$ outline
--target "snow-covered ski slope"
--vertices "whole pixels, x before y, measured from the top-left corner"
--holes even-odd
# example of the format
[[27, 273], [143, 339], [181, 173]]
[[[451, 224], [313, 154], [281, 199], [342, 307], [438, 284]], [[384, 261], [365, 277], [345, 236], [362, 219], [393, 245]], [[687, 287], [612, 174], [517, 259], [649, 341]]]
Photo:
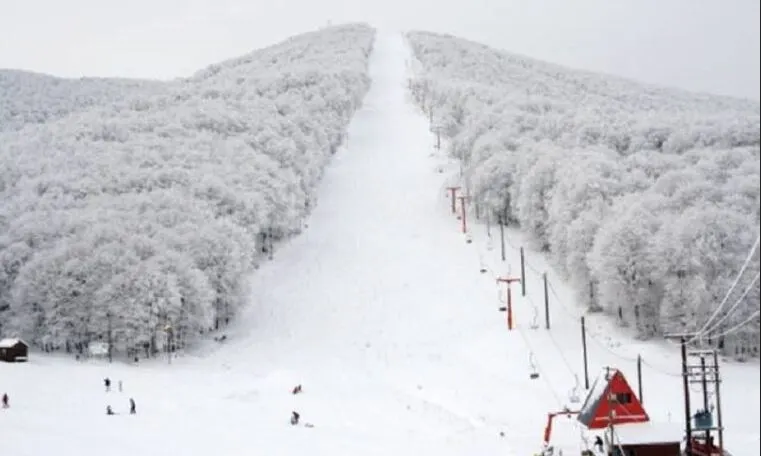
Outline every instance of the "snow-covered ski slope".
[[[494, 276], [519, 273], [520, 233], [508, 232], [507, 261], [502, 263], [495, 229], [490, 240], [485, 225], [469, 223], [473, 242], [468, 244], [449, 208], [446, 186], [456, 182], [457, 166], [435, 150], [427, 121], [406, 99], [406, 80], [412, 61], [400, 33], [379, 33], [369, 69], [374, 83], [350, 127], [348, 147], [339, 151], [325, 174], [316, 207], [303, 234], [284, 246], [252, 277], [252, 304], [221, 344], [211, 343], [192, 355], [135, 366], [90, 363], [75, 365], [71, 359], [34, 355], [28, 364], [0, 365], [0, 390], [9, 392], [12, 408], [0, 411], [0, 454], [17, 456], [60, 455], [323, 455], [530, 455], [538, 450], [547, 413], [568, 405], [576, 374], [583, 383], [578, 316], [564, 289], [537, 253], [528, 250], [527, 297], [521, 297], [520, 286], [513, 287], [517, 329], [508, 333]], [[654, 421], [682, 422], [677, 350], [667, 345], [635, 343], [625, 336], [613, 337], [605, 322], [589, 316], [591, 376], [606, 364], [620, 368], [636, 388], [634, 358], [639, 352], [645, 358], [644, 385], [645, 405]], [[759, 366], [725, 364], [723, 399], [727, 446], [737, 456], [759, 454]], [[552, 332], [532, 328], [534, 305], [544, 302], [539, 272], [550, 271]], [[579, 428], [563, 418], [556, 421], [552, 442], [568, 454], [579, 450]], [[124, 382], [124, 391], [103, 392], [102, 381], [105, 376]], [[288, 421], [292, 409], [314, 427], [291, 427]], [[529, 354], [532, 350], [541, 377], [530, 380]], [[128, 397], [136, 398], [138, 415], [126, 415]], [[303, 395], [289, 394], [295, 384], [303, 384]], [[118, 416], [105, 416], [106, 404], [112, 405]]]

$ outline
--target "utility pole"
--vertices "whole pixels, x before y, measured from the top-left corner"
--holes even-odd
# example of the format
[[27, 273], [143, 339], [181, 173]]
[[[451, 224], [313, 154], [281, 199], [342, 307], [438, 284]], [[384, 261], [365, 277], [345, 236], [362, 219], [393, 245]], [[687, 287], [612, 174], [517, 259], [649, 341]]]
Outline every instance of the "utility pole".
[[[714, 446], [713, 439], [711, 435], [711, 431], [716, 431], [719, 438], [718, 446], [721, 450], [723, 455], [723, 423], [721, 417], [721, 412], [719, 392], [720, 377], [719, 373], [718, 356], [718, 350], [693, 350], [687, 353], [691, 357], [700, 359], [699, 364], [688, 364], [687, 369], [690, 384], [699, 384], [702, 390], [703, 402], [703, 421], [698, 414], [695, 420], [703, 422], [695, 423], [698, 428], [693, 431], [705, 431], [704, 438], [709, 450]], [[717, 415], [717, 423], [714, 425], [712, 412], [709, 401], [709, 383], [715, 386], [715, 393], [717, 397], [715, 410]], [[711, 361], [710, 365], [707, 361]]]
[[685, 429], [686, 435], [685, 456], [693, 456], [691, 446], [692, 432], [690, 398], [689, 381], [689, 374], [687, 360], [686, 335], [681, 335], [680, 338], [681, 360], [682, 364], [683, 388], [685, 415]]
[[715, 370], [714, 383], [716, 402], [718, 435], [719, 439], [718, 446], [719, 444], [719, 454], [724, 455], [723, 425], [720, 386], [721, 380], [719, 370], [719, 363], [718, 350], [713, 350], [713, 363]]
[[583, 363], [585, 383], [585, 389], [589, 389], [588, 359], [587, 350], [586, 336], [585, 317], [581, 315], [581, 335], [582, 339], [583, 359]]
[[460, 202], [461, 212], [461, 225], [462, 233], [467, 233], [466, 213], [466, 204], [465, 202], [468, 197], [466, 196], [460, 196], [456, 197], [458, 198]]
[[639, 399], [640, 403], [644, 404], [643, 393], [642, 369], [642, 356], [638, 353], [637, 360], [637, 367], [638, 387], [638, 391]]
[[544, 298], [545, 312], [545, 319], [546, 329], [549, 330], [550, 328], [549, 300], [548, 289], [547, 273], [545, 272], [543, 275]]
[[456, 214], [456, 195], [457, 191], [461, 188], [458, 186], [455, 186], [451, 187], [447, 187], [451, 195], [451, 208], [452, 214]]
[[502, 262], [506, 261], [506, 254], [505, 241], [504, 226], [506, 222], [501, 214], [498, 218], [500, 230], [500, 237], [501, 255]]
[[[685, 416], [686, 449], [685, 454], [689, 456], [695, 456], [693, 445], [693, 432], [704, 432], [705, 444], [707, 451], [711, 451], [714, 446], [711, 431], [717, 431], [719, 438], [718, 447], [723, 455], [723, 424], [721, 418], [721, 410], [719, 386], [720, 382], [718, 359], [718, 352], [714, 350], [687, 350], [687, 340], [693, 340], [697, 334], [678, 334], [676, 335], [666, 335], [665, 338], [676, 338], [680, 339]], [[703, 397], [703, 410], [694, 415], [695, 421], [694, 428], [692, 421], [693, 415], [691, 409], [690, 384], [700, 384]], [[708, 391], [709, 383], [713, 383], [715, 387], [716, 401], [716, 408], [718, 423], [714, 426]], [[698, 357], [701, 361], [697, 364], [691, 364], [688, 357]], [[713, 363], [709, 365], [705, 360], [711, 355]]]
[[109, 363], [113, 362], [112, 361], [112, 346], [113, 342], [112, 337], [112, 316], [109, 310], [107, 313], [107, 323], [108, 327], [107, 332], [108, 343], [108, 347], [107, 351]]
[[507, 286], [506, 291], [506, 307], [500, 307], [499, 310], [506, 312], [506, 319], [508, 330], [513, 330], [513, 314], [512, 310], [511, 289], [511, 283], [516, 282], [520, 282], [520, 278], [501, 277], [497, 279], [497, 283], [506, 283]]
[[[703, 400], [703, 410], [707, 412], [709, 409], [709, 402], [707, 385], [706, 370], [706, 362], [704, 353], [699, 355], [700, 358], [701, 384]], [[710, 431], [706, 431], [705, 436], [707, 442], [709, 441], [710, 435]]]
[[[611, 448], [615, 448], [614, 421], [615, 416], [614, 409], [614, 405], [616, 401], [614, 394], [608, 389], [607, 393], [608, 411], [608, 422], [609, 444]], [[606, 366], [606, 380], [610, 386], [611, 370], [609, 366]], [[609, 454], [613, 454], [612, 452]]]
[[521, 280], [522, 296], [526, 297], [526, 291], [525, 268], [525, 256], [524, 249], [521, 245], [520, 250], [520, 254], [521, 276]]

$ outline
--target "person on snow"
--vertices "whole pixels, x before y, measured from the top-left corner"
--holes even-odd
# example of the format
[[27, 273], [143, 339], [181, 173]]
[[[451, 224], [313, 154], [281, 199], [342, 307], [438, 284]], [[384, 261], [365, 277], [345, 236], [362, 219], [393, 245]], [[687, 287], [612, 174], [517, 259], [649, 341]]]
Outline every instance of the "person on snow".
[[292, 411], [292, 413], [290, 421], [291, 425], [295, 425], [294, 426], [298, 424], [300, 419], [300, 415], [296, 411]]
[[9, 398], [7, 394], [8, 393], [4, 393], [2, 397], [2, 408], [9, 408]]
[[114, 415], [114, 413], [110, 405], [107, 405], [106, 410], [106, 414], [109, 415]]
[[595, 440], [593, 445], [597, 450], [598, 452], [602, 453], [604, 450], [603, 445], [604, 447], [604, 444], [602, 439], [599, 435], [595, 437]]
[[105, 387], [107, 393], [108, 391], [109, 393], [110, 389], [111, 382], [109, 378], [105, 378], [104, 381], [104, 383]]
[[302, 392], [302, 387], [300, 383], [299, 385], [295, 386], [292, 391], [292, 394], [296, 395]]
[[130, 414], [136, 414], [136, 406], [135, 402], [133, 398], [131, 398], [129, 399], [130, 407]]

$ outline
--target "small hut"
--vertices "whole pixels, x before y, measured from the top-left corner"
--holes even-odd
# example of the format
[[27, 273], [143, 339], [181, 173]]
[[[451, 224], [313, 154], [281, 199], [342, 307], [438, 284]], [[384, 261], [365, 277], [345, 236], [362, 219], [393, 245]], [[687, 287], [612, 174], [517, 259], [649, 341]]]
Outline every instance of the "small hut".
[[0, 340], [0, 361], [9, 362], [26, 361], [28, 358], [28, 344], [22, 340], [17, 338], [8, 338]]
[[649, 421], [648, 415], [620, 370], [610, 368], [603, 371], [594, 382], [578, 416], [578, 421], [585, 425], [588, 429], [601, 429], [607, 427], [612, 420], [612, 424], [617, 425], [625, 423], [640, 423]]
[[613, 439], [609, 433], [605, 433], [604, 442], [607, 449], [606, 456], [680, 456], [681, 428], [667, 423], [659, 424], [651, 422], [647, 413], [625, 378], [622, 372], [616, 369], [606, 368], [595, 381], [578, 415], [578, 420], [590, 430], [601, 430], [613, 426]]
[[616, 456], [627, 456], [631, 455], [644, 456], [680, 456], [683, 433], [681, 426], [671, 423], [661, 423], [646, 422], [642, 423], [631, 423], [615, 426], [613, 443], [610, 440], [609, 435], [605, 434], [605, 441], [608, 447], [613, 449], [611, 453]]

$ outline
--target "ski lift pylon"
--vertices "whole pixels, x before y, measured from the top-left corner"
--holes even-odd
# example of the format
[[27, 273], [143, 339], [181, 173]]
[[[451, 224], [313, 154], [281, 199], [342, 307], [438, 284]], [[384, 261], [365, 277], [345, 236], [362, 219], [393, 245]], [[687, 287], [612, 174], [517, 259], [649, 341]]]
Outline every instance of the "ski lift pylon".
[[580, 386], [580, 384], [579, 379], [577, 374], [574, 374], [575, 384], [574, 388], [570, 391], [569, 396], [569, 400], [570, 402], [575, 404], [580, 402], [579, 392]]
[[539, 375], [535, 361], [534, 354], [533, 352], [529, 352], [529, 362], [531, 370], [531, 371], [529, 375], [530, 379], [535, 379], [539, 378]]
[[530, 324], [530, 329], [535, 330], [539, 328], [538, 320], [539, 314], [538, 308], [534, 305], [532, 306], [533, 314], [532, 320]]

